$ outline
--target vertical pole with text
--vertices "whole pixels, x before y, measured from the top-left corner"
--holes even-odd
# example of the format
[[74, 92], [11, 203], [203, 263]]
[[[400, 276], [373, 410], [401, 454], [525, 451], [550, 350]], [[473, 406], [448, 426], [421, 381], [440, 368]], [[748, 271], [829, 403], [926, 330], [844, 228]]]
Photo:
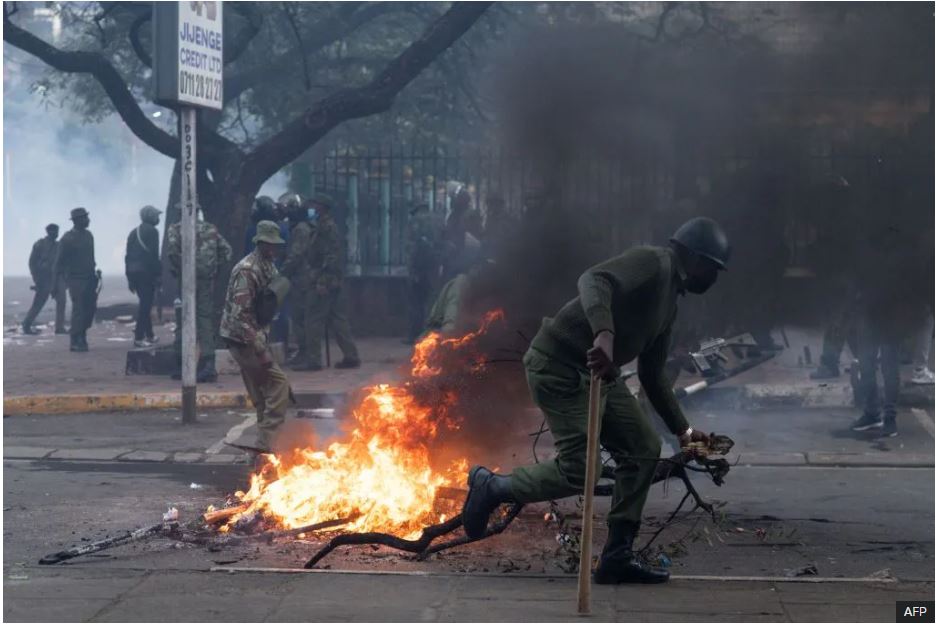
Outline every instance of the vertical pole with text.
[[196, 175], [196, 108], [183, 106], [180, 110], [181, 168], [181, 208], [182, 276], [181, 290], [182, 298], [182, 416], [183, 424], [196, 423], [196, 374], [197, 346], [195, 326], [196, 311], [195, 307], [196, 287], [195, 262], [197, 206]]

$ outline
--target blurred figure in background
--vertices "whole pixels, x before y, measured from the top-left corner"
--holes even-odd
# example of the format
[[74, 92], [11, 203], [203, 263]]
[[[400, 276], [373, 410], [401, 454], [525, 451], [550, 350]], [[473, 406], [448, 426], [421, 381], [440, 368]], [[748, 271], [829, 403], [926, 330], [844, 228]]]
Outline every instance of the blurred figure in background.
[[[217, 371], [215, 365], [216, 339], [215, 316], [215, 292], [218, 276], [232, 258], [232, 249], [230, 245], [219, 232], [216, 226], [205, 221], [200, 208], [197, 215], [196, 234], [196, 331], [199, 348], [199, 357], [197, 367], [197, 382], [203, 383], [217, 381]], [[167, 234], [166, 253], [174, 276], [179, 280], [182, 267], [181, 227], [179, 222], [168, 227]], [[181, 380], [181, 330], [177, 329], [175, 343], [179, 364], [172, 378]]]
[[404, 342], [412, 345], [421, 334], [427, 315], [431, 298], [438, 284], [442, 255], [441, 251], [442, 227], [430, 210], [429, 205], [421, 203], [412, 208], [408, 228], [407, 256], [409, 279], [408, 302], [408, 317], [409, 323], [408, 336]]
[[154, 335], [151, 316], [154, 299], [162, 273], [159, 251], [159, 235], [156, 227], [159, 223], [161, 212], [153, 206], [147, 205], [140, 210], [141, 223], [128, 234], [125, 253], [125, 269], [129, 290], [137, 295], [139, 303], [134, 338], [134, 347], [148, 347], [158, 342], [158, 338]]
[[308, 254], [314, 292], [308, 293], [307, 300], [309, 313], [307, 317], [309, 325], [306, 334], [306, 343], [308, 347], [308, 362], [301, 369], [315, 371], [322, 369], [322, 347], [327, 327], [334, 335], [344, 357], [334, 367], [340, 369], [352, 369], [361, 365], [357, 347], [353, 340], [345, 305], [343, 290], [343, 280], [345, 272], [345, 256], [338, 228], [332, 216], [333, 200], [327, 194], [316, 193], [311, 201], [316, 212], [315, 219], [316, 224]]
[[309, 205], [302, 204], [299, 195], [293, 194], [281, 200], [287, 207], [287, 215], [290, 231], [286, 257], [280, 269], [292, 284], [288, 300], [291, 326], [298, 349], [288, 362], [290, 368], [303, 367], [310, 362], [306, 333], [311, 324], [308, 297], [314, 292], [312, 275], [309, 260], [309, 252], [314, 232], [315, 210]]
[[67, 333], [64, 324], [64, 316], [66, 303], [65, 288], [63, 280], [54, 276], [54, 268], [59, 246], [58, 242], [59, 228], [58, 224], [48, 224], [46, 228], [46, 236], [36, 241], [33, 246], [29, 259], [29, 267], [34, 286], [35, 296], [32, 304], [22, 324], [23, 334], [34, 335], [40, 333], [32, 328], [36, 318], [51, 295], [55, 302], [55, 334], [62, 334]]
[[97, 298], [97, 284], [101, 272], [96, 270], [93, 235], [88, 229], [90, 222], [89, 215], [86, 209], [79, 207], [72, 210], [70, 215], [73, 226], [60, 240], [59, 247], [53, 274], [54, 278], [63, 278], [67, 284], [72, 304], [70, 331], [70, 352], [88, 352], [87, 331], [93, 322]]

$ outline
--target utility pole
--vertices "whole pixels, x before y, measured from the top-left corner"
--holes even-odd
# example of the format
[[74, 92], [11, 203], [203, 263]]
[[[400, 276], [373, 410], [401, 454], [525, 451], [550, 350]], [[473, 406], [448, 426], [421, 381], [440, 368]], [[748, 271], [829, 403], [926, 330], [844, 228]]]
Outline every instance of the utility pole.
[[223, 3], [219, 1], [200, 2], [153, 2], [153, 84], [156, 103], [178, 109], [181, 181], [180, 218], [182, 265], [180, 289], [182, 308], [182, 422], [187, 425], [196, 422], [196, 369], [198, 350], [196, 335], [196, 236], [197, 214], [200, 207], [197, 192], [197, 108], [223, 110]]
[[181, 225], [182, 265], [181, 288], [182, 310], [182, 420], [184, 424], [196, 423], [196, 377], [197, 347], [195, 321], [196, 315], [196, 283], [195, 266], [197, 205], [196, 168], [196, 127], [197, 113], [194, 107], [181, 107], [179, 115], [180, 124], [181, 156], [180, 164], [181, 172]]

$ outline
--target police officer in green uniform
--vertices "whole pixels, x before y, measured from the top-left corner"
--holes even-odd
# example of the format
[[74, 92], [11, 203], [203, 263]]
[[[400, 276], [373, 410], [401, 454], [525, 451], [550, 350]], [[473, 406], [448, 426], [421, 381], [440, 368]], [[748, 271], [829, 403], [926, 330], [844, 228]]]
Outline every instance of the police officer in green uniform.
[[80, 207], [73, 209], [69, 214], [74, 227], [65, 233], [59, 242], [59, 250], [55, 266], [54, 278], [63, 278], [67, 286], [72, 304], [70, 332], [70, 352], [88, 352], [86, 333], [92, 323], [97, 295], [97, 282], [93, 235], [88, 229], [90, 222], [89, 215], [86, 209]]
[[298, 346], [297, 352], [291, 359], [287, 366], [302, 370], [308, 365], [316, 363], [310, 358], [306, 335], [310, 315], [308, 297], [314, 292], [311, 270], [308, 258], [314, 230], [309, 215], [312, 209], [302, 203], [301, 197], [295, 193], [282, 196], [281, 202], [286, 208], [290, 231], [286, 257], [281, 267], [281, 271], [289, 280], [291, 284], [289, 303], [292, 330]]
[[269, 344], [270, 324], [259, 319], [258, 301], [278, 275], [274, 260], [284, 244], [278, 225], [272, 221], [262, 220], [257, 225], [253, 239], [255, 249], [235, 265], [230, 276], [219, 333], [227, 345], [232, 357], [240, 367], [245, 387], [257, 411], [258, 437], [256, 447], [263, 452], [271, 452], [274, 435], [283, 424], [290, 399], [290, 386], [286, 376], [274, 359]]
[[328, 195], [317, 193], [311, 200], [315, 213], [315, 226], [308, 254], [313, 292], [307, 292], [307, 321], [306, 342], [309, 353], [309, 362], [303, 366], [304, 370], [321, 370], [322, 345], [327, 325], [345, 357], [334, 366], [339, 369], [355, 368], [361, 366], [358, 351], [351, 334], [351, 330], [342, 298], [342, 287], [345, 265], [340, 234], [332, 215], [333, 200]]
[[[198, 212], [196, 227], [196, 331], [200, 353], [197, 368], [197, 383], [217, 382], [217, 372], [215, 364], [216, 351], [215, 304], [215, 291], [217, 279], [221, 271], [231, 259], [233, 253], [230, 245], [220, 233], [215, 225], [204, 220], [201, 209]], [[180, 223], [174, 223], [167, 231], [166, 251], [173, 276], [180, 280], [182, 262], [181, 229]], [[176, 341], [177, 351], [181, 361], [181, 331], [177, 331]], [[171, 376], [175, 379], [181, 379], [181, 369]]]
[[697, 217], [683, 224], [673, 236], [668, 247], [637, 246], [586, 271], [578, 280], [578, 297], [565, 304], [554, 318], [546, 318], [523, 360], [534, 402], [542, 409], [555, 440], [558, 455], [553, 460], [517, 468], [509, 475], [499, 475], [480, 465], [470, 469], [469, 492], [462, 511], [465, 531], [472, 540], [484, 535], [490, 513], [501, 503], [549, 501], [582, 493], [586, 466], [586, 428], [590, 372], [595, 370], [602, 378], [600, 442], [615, 459], [615, 483], [608, 523], [609, 534], [593, 579], [598, 583], [657, 583], [667, 581], [668, 571], [650, 568], [631, 551], [661, 446], [659, 438], [619, 374], [619, 367], [638, 357], [638, 373], [644, 391], [657, 412], [681, 442], [708, 441], [708, 435], [689, 426], [674, 395], [665, 371], [672, 325], [676, 316], [679, 297], [687, 292], [699, 294], [709, 290], [728, 261], [730, 250], [725, 232], [711, 219]]
[[23, 321], [22, 327], [24, 334], [35, 335], [39, 333], [31, 326], [51, 295], [55, 301], [55, 334], [65, 333], [64, 324], [65, 305], [66, 301], [64, 285], [61, 280], [53, 276], [55, 263], [59, 245], [58, 241], [59, 229], [58, 224], [48, 224], [46, 228], [46, 236], [34, 243], [29, 259], [29, 268], [34, 284], [35, 297], [32, 304]]

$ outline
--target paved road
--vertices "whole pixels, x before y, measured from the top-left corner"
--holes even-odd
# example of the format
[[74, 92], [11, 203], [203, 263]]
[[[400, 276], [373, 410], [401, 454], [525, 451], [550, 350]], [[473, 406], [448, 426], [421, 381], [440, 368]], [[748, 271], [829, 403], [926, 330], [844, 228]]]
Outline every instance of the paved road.
[[[230, 448], [217, 449], [220, 440], [241, 427], [239, 441], [250, 440], [253, 429], [239, 412], [213, 411], [192, 427], [181, 427], [177, 412], [9, 418], [4, 422], [4, 604], [6, 620], [238, 620], [556, 620], [569, 616], [573, 583], [559, 568], [555, 526], [543, 520], [544, 507], [532, 506], [503, 535], [418, 562], [395, 551], [365, 547], [337, 551], [320, 564], [326, 571], [356, 570], [434, 573], [435, 577], [317, 574], [230, 575], [217, 569], [275, 568], [296, 570], [319, 547], [319, 540], [209, 549], [160, 537], [82, 558], [61, 567], [40, 567], [36, 563], [41, 556], [80, 542], [155, 522], [170, 505], [178, 507], [184, 520], [196, 519], [206, 506], [245, 484], [247, 471]], [[700, 425], [733, 435], [746, 458], [719, 489], [704, 479], [696, 483], [708, 499], [724, 502], [720, 524], [687, 516], [658, 536], [663, 544], [682, 540], [687, 553], [672, 554], [672, 572], [677, 576], [747, 577], [747, 581], [678, 580], [666, 587], [597, 590], [598, 615], [610, 620], [893, 620], [892, 601], [934, 591], [934, 478], [932, 437], [910, 411], [903, 411], [900, 437], [883, 442], [857, 439], [843, 431], [852, 411], [802, 409], [789, 411], [699, 413]], [[651, 492], [643, 542], [681, 498], [681, 483], [674, 481]], [[862, 581], [803, 585], [771, 580], [814, 567], [819, 577]], [[528, 446], [519, 443], [506, 449], [502, 465], [528, 458]], [[301, 420], [323, 435], [335, 431], [335, 420]], [[841, 456], [844, 464], [834, 467], [820, 463], [818, 455]], [[597, 508], [598, 537], [602, 543], [605, 502]], [[174, 463], [177, 454], [198, 454], [198, 463]], [[366, 593], [373, 596], [366, 605], [347, 596]], [[699, 604], [701, 594], [717, 595], [704, 606]], [[898, 583], [875, 583], [882, 577], [900, 578]], [[28, 455], [26, 448], [39, 449], [44, 459]]]
[[861, 583], [821, 584], [776, 582], [726, 582], [675, 580], [666, 586], [598, 586], [593, 588], [591, 617], [587, 619], [575, 615], [576, 581], [571, 577], [550, 578], [497, 575], [393, 575], [321, 573], [270, 573], [86, 569], [67, 568], [37, 572], [27, 579], [4, 581], [4, 621], [135, 621], [184, 622], [207, 620], [215, 622], [375, 622], [556, 621], [725, 622], [894, 621], [895, 600], [935, 599], [932, 583]]

